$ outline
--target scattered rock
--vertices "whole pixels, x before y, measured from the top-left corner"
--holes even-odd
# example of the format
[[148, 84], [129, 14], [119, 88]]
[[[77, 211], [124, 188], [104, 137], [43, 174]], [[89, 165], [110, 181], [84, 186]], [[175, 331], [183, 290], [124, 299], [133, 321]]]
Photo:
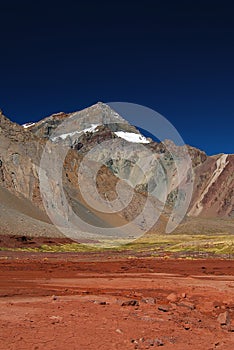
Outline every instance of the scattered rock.
[[174, 293], [170, 293], [167, 297], [166, 299], [170, 302], [175, 302], [179, 299], [178, 298], [177, 294], [173, 292]]
[[181, 295], [182, 298], [186, 298], [186, 296], [187, 296], [185, 292], [184, 291]]
[[153, 305], [157, 303], [156, 302], [155, 298], [149, 297], [147, 298], [143, 298], [142, 301], [143, 302], [147, 304]]
[[217, 341], [214, 345], [214, 346], [215, 347], [211, 349], [213, 350], [215, 348], [216, 350], [216, 348], [221, 349], [223, 349], [223, 347], [225, 343], [221, 341]]
[[157, 338], [155, 339], [149, 339], [145, 341], [146, 344], [152, 347], [153, 346], [163, 346], [164, 344], [165, 343], [161, 340]]
[[194, 310], [195, 309], [195, 305], [193, 303], [186, 301], [185, 301], [178, 303], [177, 306], [185, 307], [191, 310]]
[[228, 311], [226, 311], [220, 314], [219, 315], [217, 319], [217, 320], [221, 326], [228, 325], [230, 322], [230, 316]]
[[162, 340], [158, 338], [152, 339], [146, 339], [143, 337], [144, 338], [136, 339], [131, 339], [131, 343], [135, 344], [135, 349], [139, 349], [138, 348], [139, 345], [141, 349], [141, 344], [144, 343], [144, 349], [149, 349], [150, 347], [159, 346], [164, 346], [164, 342]]
[[168, 305], [162, 305], [158, 306], [158, 309], [159, 311], [168, 312], [170, 308], [169, 307]]
[[124, 332], [120, 329], [116, 329], [116, 332], [120, 334], [122, 334]]
[[157, 346], [164, 346], [164, 342], [160, 339], [156, 338], [154, 341], [154, 344]]
[[53, 301], [54, 301], [58, 299], [58, 297], [54, 295], [53, 294], [51, 298], [52, 300]]
[[153, 346], [155, 345], [154, 339], [147, 339], [145, 342], [146, 345]]
[[184, 324], [183, 322], [183, 326], [185, 330], [189, 330], [191, 327], [191, 325], [189, 323], [185, 322]]
[[133, 299], [131, 300], [130, 300], [122, 302], [121, 306], [139, 306], [139, 302], [137, 300]]
[[52, 316], [48, 317], [52, 320], [52, 324], [54, 324], [58, 323], [62, 321], [62, 317], [60, 316]]
[[105, 301], [94, 300], [93, 302], [96, 304], [101, 305], [107, 305], [109, 304]]

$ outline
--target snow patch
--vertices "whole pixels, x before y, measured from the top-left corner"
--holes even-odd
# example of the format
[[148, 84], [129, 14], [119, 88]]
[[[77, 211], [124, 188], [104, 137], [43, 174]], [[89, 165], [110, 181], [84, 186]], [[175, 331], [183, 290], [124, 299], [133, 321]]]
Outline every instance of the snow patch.
[[85, 132], [83, 133], [88, 132], [94, 132], [97, 127], [100, 125], [98, 124], [92, 124], [92, 126], [83, 130], [82, 132]]
[[140, 134], [130, 132], [118, 131], [119, 132], [114, 132], [116, 135], [117, 136], [124, 139], [129, 142], [138, 143], [151, 143], [145, 137]]
[[66, 140], [67, 137], [73, 137], [74, 135], [78, 135], [88, 132], [94, 132], [98, 125], [99, 126], [98, 124], [92, 124], [91, 127], [86, 128], [80, 131], [76, 131], [68, 133], [64, 133], [64, 134], [57, 135], [51, 138], [52, 141], [54, 141], [60, 138], [60, 139], [65, 140]]
[[26, 129], [36, 124], [33, 122], [29, 122], [22, 125], [25, 129]]

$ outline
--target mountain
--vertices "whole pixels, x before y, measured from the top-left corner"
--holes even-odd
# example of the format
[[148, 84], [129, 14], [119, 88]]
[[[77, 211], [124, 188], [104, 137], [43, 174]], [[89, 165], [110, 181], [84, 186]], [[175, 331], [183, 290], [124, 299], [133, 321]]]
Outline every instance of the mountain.
[[[190, 146], [176, 146], [170, 139], [158, 144], [140, 133], [136, 127], [130, 124], [107, 105], [100, 102], [82, 111], [71, 113], [57, 113], [43, 119], [36, 123], [27, 123], [22, 126], [12, 122], [0, 112], [0, 213], [2, 234], [22, 234], [55, 237], [63, 237], [58, 227], [67, 225], [53, 217], [53, 207], [62, 199], [62, 204], [56, 208], [59, 217], [66, 217], [71, 224], [74, 220], [74, 213], [81, 218], [84, 223], [79, 232], [80, 241], [99, 236], [101, 230], [112, 231], [121, 236], [121, 227], [129, 224], [129, 237], [138, 230], [164, 233], [169, 222], [175, 220], [172, 214], [178, 204], [182, 202], [186, 190], [192, 183], [190, 170], [184, 160], [184, 155], [187, 151], [191, 158], [192, 170], [194, 177], [191, 199], [185, 217], [175, 232], [182, 231], [199, 233], [203, 230], [234, 233], [234, 198], [233, 194], [234, 184], [234, 155], [223, 154], [208, 156], [202, 151]], [[46, 184], [51, 196], [49, 204], [47, 193], [41, 193], [44, 173], [48, 175]], [[121, 205], [117, 195], [123, 196], [123, 201], [128, 199], [126, 194], [131, 194], [132, 198], [127, 205]], [[87, 223], [94, 228], [90, 236], [86, 231]], [[60, 181], [64, 190], [62, 195], [59, 186]], [[59, 170], [52, 166], [58, 164]], [[58, 220], [58, 225], [51, 224]], [[178, 176], [178, 169], [182, 176]]]

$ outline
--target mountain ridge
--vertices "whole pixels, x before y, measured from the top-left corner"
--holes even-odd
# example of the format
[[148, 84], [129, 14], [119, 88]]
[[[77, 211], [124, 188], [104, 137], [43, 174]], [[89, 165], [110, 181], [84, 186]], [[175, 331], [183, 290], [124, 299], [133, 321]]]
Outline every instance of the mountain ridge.
[[[53, 143], [51, 136], [61, 124], [68, 118], [73, 118], [75, 124], [78, 118], [83, 118], [82, 124], [85, 128], [94, 119], [102, 120], [103, 124], [79, 135], [78, 142], [75, 134], [69, 140], [69, 153], [65, 161], [65, 176], [64, 183], [68, 193], [73, 197], [72, 202], [80, 203], [80, 197], [76, 195], [79, 190], [76, 185], [77, 178], [73, 173], [80, 163], [83, 156], [99, 143], [115, 139], [121, 150], [130, 142], [118, 136], [118, 128], [124, 133], [141, 134], [138, 130], [120, 116], [107, 105], [100, 102], [96, 104], [78, 112], [68, 113], [58, 112], [30, 125], [23, 126], [12, 122], [0, 112], [0, 186], [16, 196], [23, 196], [35, 206], [44, 211], [41, 195], [38, 175], [42, 153], [47, 141]], [[234, 182], [234, 154], [220, 154], [209, 156], [203, 151], [191, 146], [186, 146], [192, 160], [194, 174], [194, 190], [190, 206], [187, 213], [188, 217], [215, 218], [223, 218], [232, 219], [234, 215], [234, 198], [233, 194]], [[124, 161], [119, 162], [105, 165], [102, 175], [106, 180], [99, 183], [103, 196], [110, 196], [111, 201], [114, 197], [117, 178], [127, 174], [139, 178], [139, 174], [131, 174], [133, 167]], [[143, 204], [148, 184], [143, 184], [136, 189], [135, 201], [131, 205], [129, 211], [124, 210], [116, 216], [115, 222], [123, 220], [131, 221], [135, 217], [138, 210], [139, 203]], [[167, 171], [172, 177], [175, 167], [166, 148], [167, 141], [163, 143], [157, 143], [148, 138], [148, 143], [144, 146], [154, 152], [156, 159], [162, 158], [167, 161]], [[172, 189], [168, 194], [166, 205], [171, 208], [177, 197], [176, 188]], [[183, 146], [174, 146], [175, 152], [181, 152]], [[147, 177], [153, 181], [153, 174], [149, 173]], [[117, 125], [113, 123], [107, 124], [117, 118]], [[160, 223], [152, 230], [156, 232]], [[135, 154], [134, 162], [137, 162], [137, 154]], [[169, 209], [165, 208], [165, 218]], [[99, 218], [98, 213], [94, 213], [95, 217]], [[107, 220], [106, 216], [100, 220]], [[156, 165], [154, 171], [158, 170]], [[107, 178], [112, 180], [108, 182]]]

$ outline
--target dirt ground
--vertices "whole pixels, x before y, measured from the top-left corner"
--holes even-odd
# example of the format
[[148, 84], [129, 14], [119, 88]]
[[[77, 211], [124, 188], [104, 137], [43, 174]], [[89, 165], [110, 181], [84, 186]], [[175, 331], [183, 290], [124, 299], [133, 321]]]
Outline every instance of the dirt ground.
[[0, 252], [0, 349], [35, 350], [58, 350], [62, 349], [77, 350], [110, 350], [155, 349], [159, 347], [166, 349], [185, 350], [234, 349], [234, 260], [200, 260], [135, 257], [128, 257], [117, 254], [112, 255], [92, 253], [63, 253], [59, 254]]

